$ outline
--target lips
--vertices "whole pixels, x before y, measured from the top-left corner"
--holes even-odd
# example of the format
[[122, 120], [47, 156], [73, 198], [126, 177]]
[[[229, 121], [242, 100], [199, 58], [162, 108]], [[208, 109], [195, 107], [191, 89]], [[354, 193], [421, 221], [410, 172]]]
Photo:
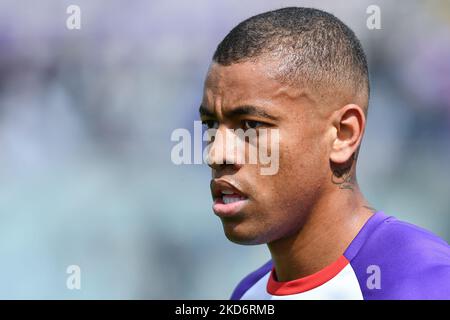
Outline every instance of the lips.
[[215, 179], [211, 181], [211, 189], [214, 201], [213, 208], [214, 213], [220, 217], [228, 217], [236, 215], [241, 211], [248, 201], [248, 197], [241, 191], [232, 183], [226, 180], [222, 179]]

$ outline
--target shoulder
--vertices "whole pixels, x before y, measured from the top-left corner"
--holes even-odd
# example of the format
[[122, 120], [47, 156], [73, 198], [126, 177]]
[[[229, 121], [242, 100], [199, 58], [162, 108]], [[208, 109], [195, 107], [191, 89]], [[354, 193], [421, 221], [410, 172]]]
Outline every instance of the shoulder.
[[[409, 223], [398, 220], [393, 217], [387, 217], [376, 227], [361, 247], [358, 253], [350, 262], [358, 278], [365, 299], [450, 299], [450, 247], [443, 239], [424, 229]], [[374, 286], [371, 283], [374, 272], [378, 272], [379, 284]]]
[[256, 270], [247, 275], [246, 277], [241, 280], [234, 290], [232, 294], [230, 299], [233, 300], [239, 300], [245, 293], [248, 289], [249, 289], [265, 275], [269, 272], [271, 271], [273, 265], [271, 260], [270, 260]]

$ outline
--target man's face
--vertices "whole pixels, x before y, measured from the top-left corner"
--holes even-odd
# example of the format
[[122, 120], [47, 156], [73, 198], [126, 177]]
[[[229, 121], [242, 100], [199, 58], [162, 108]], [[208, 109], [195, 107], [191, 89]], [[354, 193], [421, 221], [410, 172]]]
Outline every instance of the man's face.
[[[211, 159], [212, 175], [211, 187], [214, 203], [213, 209], [222, 221], [225, 233], [229, 240], [242, 244], [257, 244], [268, 243], [293, 234], [300, 229], [307, 217], [307, 213], [330, 179], [328, 149], [326, 137], [327, 125], [326, 117], [319, 112], [315, 102], [305, 89], [286, 85], [276, 80], [276, 65], [262, 59], [255, 62], [246, 62], [223, 66], [213, 62], [206, 78], [200, 117], [209, 127], [216, 127], [220, 133], [228, 129], [246, 129], [251, 128], [272, 130], [277, 128], [279, 136], [279, 171], [273, 175], [261, 175], [261, 164], [221, 164], [218, 157]], [[213, 141], [214, 148], [223, 148], [215, 144], [221, 142]], [[229, 204], [229, 199], [241, 200]], [[222, 163], [227, 159], [225, 154]]]

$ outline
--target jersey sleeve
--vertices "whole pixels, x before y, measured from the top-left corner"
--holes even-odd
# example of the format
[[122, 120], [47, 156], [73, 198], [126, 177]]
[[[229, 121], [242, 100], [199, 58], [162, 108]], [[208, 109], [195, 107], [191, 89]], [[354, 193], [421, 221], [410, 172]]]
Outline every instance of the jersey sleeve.
[[416, 226], [391, 217], [383, 221], [370, 235], [355, 255], [350, 259], [350, 263], [356, 274], [364, 299], [369, 300], [379, 300], [383, 299], [396, 300], [421, 299], [446, 300], [450, 299], [450, 247], [445, 241], [428, 231]]
[[234, 290], [231, 296], [230, 300], [240, 300], [241, 298], [249, 288], [250, 288], [259, 280], [272, 269], [273, 265], [271, 260], [269, 260], [269, 261], [259, 268], [246, 276], [246, 277], [241, 280]]

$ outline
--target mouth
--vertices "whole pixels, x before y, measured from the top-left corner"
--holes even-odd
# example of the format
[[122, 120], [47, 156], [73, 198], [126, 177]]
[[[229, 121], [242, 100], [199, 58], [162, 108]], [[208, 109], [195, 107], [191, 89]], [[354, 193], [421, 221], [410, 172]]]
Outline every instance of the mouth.
[[220, 217], [230, 217], [238, 214], [248, 202], [248, 197], [231, 183], [227, 181], [220, 179], [214, 179], [211, 183], [211, 189], [214, 201], [213, 206], [213, 210], [216, 215]]

